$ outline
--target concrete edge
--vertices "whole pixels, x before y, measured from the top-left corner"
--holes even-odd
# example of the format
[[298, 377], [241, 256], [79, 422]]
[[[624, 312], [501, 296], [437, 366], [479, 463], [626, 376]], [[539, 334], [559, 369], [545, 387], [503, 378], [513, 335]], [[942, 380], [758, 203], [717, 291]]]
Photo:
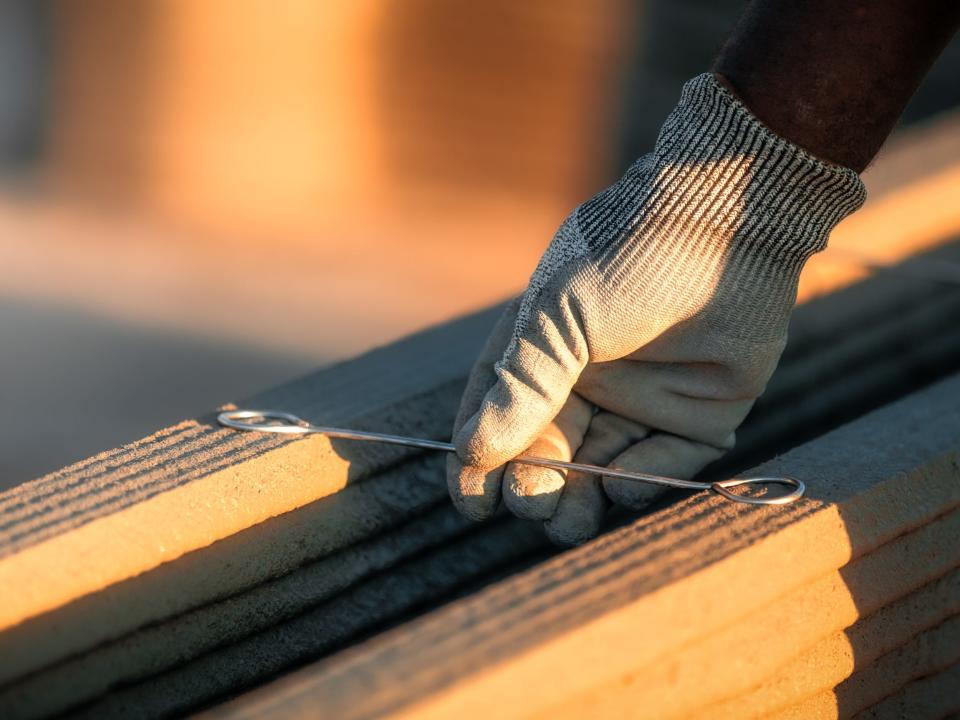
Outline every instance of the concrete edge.
[[773, 720], [804, 720], [814, 717], [844, 717], [900, 720], [904, 718], [944, 718], [950, 713], [960, 711], [960, 642], [960, 615], [954, 615], [935, 627], [922, 633], [862, 670], [851, 674], [834, 688], [821, 692], [763, 717]]
[[[960, 486], [956, 481], [960, 457], [960, 377], [954, 377], [909, 398], [875, 412], [760, 468], [766, 474], [785, 472], [811, 481], [811, 498], [787, 508], [747, 510], [704, 495], [692, 498], [540, 565], [497, 586], [275, 683], [215, 713], [217, 717], [296, 716], [311, 708], [333, 718], [398, 715], [421, 718], [454, 716], [469, 712], [521, 717], [548, 709], [554, 704], [553, 689], [563, 687], [565, 697], [573, 697], [644, 667], [814, 581], [960, 505]], [[640, 645], [623, 641], [628, 637], [642, 638]]]
[[[435, 365], [421, 373], [423, 347], [417, 337], [372, 353], [296, 383], [269, 392], [253, 400], [258, 403], [291, 408], [313, 419], [334, 422], [363, 422], [363, 418], [376, 417], [385, 408], [403, 406], [405, 394], [431, 387], [445, 378], [459, 378], [472, 361], [475, 349], [461, 353], [459, 343], [478, 345], [485, 334], [482, 326], [491, 324], [497, 311], [482, 313], [461, 323], [453, 323], [443, 342], [433, 341]], [[159, 433], [153, 438], [81, 463], [30, 484], [30, 492], [18, 495], [14, 502], [34, 503], [41, 516], [53, 505], [68, 507], [68, 514], [79, 507], [70, 505], [76, 496], [69, 491], [83, 485], [80, 492], [104, 500], [90, 492], [90, 477], [131, 469], [133, 464], [140, 467], [119, 483], [136, 491], [117, 505], [106, 504], [91, 515], [83, 516], [78, 523], [62, 525], [51, 524], [55, 531], [71, 533], [89, 523], [95, 523], [104, 517], [125, 511], [124, 501], [134, 505], [147, 502], [157, 495], [180, 492], [180, 485], [187, 485], [216, 473], [209, 462], [183, 466], [177, 464], [182, 458], [201, 456], [220, 458], [219, 472], [238, 466], [245, 473], [249, 463], [266, 454], [279, 463], [290, 462], [294, 468], [299, 462], [308, 465], [315, 460], [285, 456], [269, 442], [257, 447], [241, 443], [235, 448], [204, 437], [210, 418], [206, 418], [197, 423], [186, 423]], [[101, 588], [117, 586], [118, 578], [139, 576], [136, 563], [129, 566], [126, 571], [96, 580], [94, 584], [74, 585], [72, 590], [32, 608], [23, 607], [20, 615], [42, 619], [48, 610], [65, 607], [77, 599], [96, 595]], [[146, 568], [174, 565], [168, 560], [180, 557], [196, 549], [208, 547], [219, 539], [216, 532], [184, 544], [180, 550], [173, 546], [165, 547], [168, 553], [147, 552], [136, 561]], [[358, 482], [401, 460], [403, 456], [393, 456], [388, 459], [363, 457], [352, 461], [351, 466], [356, 473], [349, 476], [350, 482]], [[157, 458], [157, 444], [168, 441], [175, 434], [180, 441], [194, 443], [177, 456], [164, 455], [162, 459], [175, 461], [171, 473], [165, 468], [151, 474], [157, 466], [149, 467]], [[915, 227], [898, 228], [891, 238], [919, 230], [929, 240], [932, 227], [944, 228], [944, 217], [938, 217], [933, 225], [926, 220]], [[417, 368], [413, 378], [383, 370], [385, 354], [390, 356], [392, 365]], [[264, 521], [255, 517], [248, 518], [236, 527], [227, 527], [221, 537], [233, 537], [245, 527], [251, 527]], [[56, 535], [43, 535], [41, 522], [41, 533], [31, 529], [27, 534], [27, 548], [44, 543]], [[945, 174], [939, 170], [923, 187], [927, 190], [943, 186]], [[13, 556], [0, 528], [0, 573], [2, 573], [4, 551]], [[319, 376], [326, 378], [323, 392], [308, 389]], [[229, 485], [210, 484], [206, 490], [220, 492], [231, 489]], [[0, 495], [0, 513], [5, 512], [5, 502], [11, 498], [9, 494]], [[153, 482], [158, 476], [174, 482], [159, 487]], [[171, 503], [164, 512], [177, 514], [182, 507]], [[304, 405], [302, 396], [313, 391], [312, 405]], [[82, 570], [96, 572], [102, 569], [95, 564]], [[331, 477], [336, 478], [343, 468], [334, 467]], [[305, 507], [296, 502], [311, 502], [302, 498], [293, 502], [293, 507]], [[46, 580], [42, 573], [35, 578], [41, 583]], [[386, 424], [393, 422], [388, 408]], [[445, 369], [459, 368], [444, 376]], [[415, 362], [408, 366], [398, 358]], [[845, 278], [837, 286], [850, 282], [850, 278]], [[423, 335], [446, 331], [442, 328]], [[888, 206], [883, 217], [890, 218]], [[111, 474], [111, 482], [118, 479]], [[179, 437], [182, 432], [190, 437]], [[148, 466], [149, 473], [141, 471]], [[29, 584], [20, 586], [32, 589]], [[472, 327], [465, 327], [476, 320]], [[101, 508], [105, 514], [97, 514]]]
[[[854, 560], [840, 570], [829, 573], [779, 597], [775, 601], [646, 665], [598, 686], [581, 695], [565, 695], [562, 702], [545, 712], [556, 718], [622, 717], [631, 706], [650, 708], [656, 718], [723, 717], [724, 700], [732, 718], [748, 718], [756, 704], [779, 698], [782, 705], [798, 701], [808, 694], [833, 687], [848, 675], [847, 660], [853, 660], [860, 667], [960, 610], [960, 595], [954, 593], [960, 585], [960, 550], [943, 549], [944, 540], [960, 533], [959, 508]], [[857, 639], [850, 655], [832, 652], [838, 647], [849, 647]], [[909, 563], [918, 556], [929, 560], [923, 563]], [[918, 610], [917, 603], [929, 604]], [[951, 581], [939, 582], [946, 575]]]
[[776, 673], [754, 684], [745, 692], [734, 693], [697, 711], [692, 717], [714, 720], [740, 720], [746, 718], [765, 717], [825, 693], [840, 693], [846, 681], [855, 676], [863, 677], [868, 668], [881, 667], [884, 656], [910, 644], [916, 636], [938, 628], [942, 623], [960, 612], [960, 569], [954, 568], [945, 574], [831, 635], [824, 637], [778, 668]]
[[[0, 494], [0, 587], [17, 587], [20, 591], [0, 605], [0, 631], [147, 571], [274, 517], [304, 506], [369, 477], [414, 454], [391, 446], [357, 446], [316, 436], [297, 441], [219, 428], [211, 416], [182, 424]], [[284, 409], [313, 421], [376, 427], [388, 431], [440, 437], [448, 432], [447, 415], [423, 410], [435, 406], [437, 392], [447, 385], [461, 383], [500, 308], [494, 308], [429, 331], [252, 398], [248, 404]], [[448, 391], [448, 404], [458, 395]]]

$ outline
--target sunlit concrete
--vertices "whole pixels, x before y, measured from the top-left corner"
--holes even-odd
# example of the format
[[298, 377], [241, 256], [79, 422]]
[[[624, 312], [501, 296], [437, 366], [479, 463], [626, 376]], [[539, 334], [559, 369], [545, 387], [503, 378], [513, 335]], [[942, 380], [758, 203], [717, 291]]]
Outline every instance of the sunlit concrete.
[[[450, 518], [440, 466], [391, 449], [352, 448], [320, 438], [291, 442], [224, 431], [206, 414], [1, 495], [0, 587], [18, 588], [0, 607], [1, 700], [27, 718], [92, 700], [90, 717], [174, 712], [194, 707], [302, 663], [428, 605], [550, 554], [529, 527], [507, 522], [474, 528]], [[779, 669], [834, 648], [836, 660], [804, 686], [817, 698], [879, 652], [877, 643], [856, 645], [853, 627], [929, 585], [956, 564], [954, 555], [886, 576], [905, 583], [868, 596], [852, 585], [857, 565], [898, 550], [892, 539], [934, 536], [956, 502], [953, 464], [956, 380], [816, 442], [778, 462], [812, 483], [810, 503], [759, 519], [703, 498], [690, 499], [560, 558], [437, 615], [317, 671], [323, 699], [342, 691], [352, 713], [374, 701], [399, 711], [422, 699], [422, 711], [499, 714], [491, 699], [508, 699], [518, 713], [564, 713], [602, 705], [620, 714], [643, 701], [675, 714], [728, 701], [718, 687], [741, 687], [722, 663], [709, 684], [680, 664], [649, 688], [642, 681], [670, 668], [669, 657], [688, 657], [690, 667], [709, 666], [742, 636], [731, 631], [783, 600], [801, 602], [812, 622], [800, 629], [758, 623], [752, 646], [757, 653], [776, 634], [785, 644], [769, 648], [758, 684], [773, 682]], [[834, 414], [854, 387], [880, 393], [905, 362], [935, 372], [937, 350], [957, 340], [952, 326], [924, 344], [910, 331], [951, 318], [950, 289], [887, 277], [852, 308], [845, 290], [863, 271], [844, 260], [845, 270], [825, 274], [796, 316], [793, 347], [765, 402], [775, 405], [777, 433], [785, 434], [818, 403]], [[490, 311], [262, 394], [249, 402], [287, 407], [317, 421], [341, 422], [439, 438], [447, 434], [461, 383], [496, 312]], [[952, 170], [935, 167], [913, 179], [925, 192], [881, 192], [856, 243], [911, 253], [948, 241], [954, 209], [924, 206], [928, 194], [944, 193]], [[537, 694], [514, 696], [543, 676], [566, 691], [563, 701]], [[263, 707], [292, 711], [285, 689], [240, 708], [244, 714]], [[573, 604], [530, 591], [560, 578], [577, 599]], [[849, 369], [852, 361], [899, 341], [911, 348]], [[409, 663], [422, 652], [451, 652], [418, 675]], [[745, 433], [741, 445], [761, 452], [775, 436]], [[871, 320], [869, 297], [891, 303], [889, 318]], [[501, 616], [481, 607], [492, 597], [517, 608]], [[811, 610], [810, 587], [820, 587], [828, 613]], [[770, 692], [771, 707], [809, 700]], [[890, 610], [906, 636], [921, 626]], [[545, 623], [532, 640], [521, 631], [542, 614]], [[423, 628], [443, 629], [431, 645], [417, 639]], [[368, 677], [382, 678], [380, 697], [369, 697]], [[812, 296], [831, 289], [842, 308]], [[839, 708], [844, 698], [835, 694], [817, 706]], [[487, 630], [463, 635], [479, 617]], [[400, 652], [403, 667], [383, 662]], [[410, 681], [397, 684], [393, 669]]]
[[[787, 702], [802, 700], [804, 682], [812, 694], [869, 665], [891, 640], [908, 643], [957, 611], [952, 585], [924, 590], [927, 585], [960, 566], [960, 551], [949, 539], [955, 537], [960, 494], [955, 478], [960, 461], [960, 378], [955, 377], [831, 433], [761, 467], [761, 472], [794, 474], [810, 479], [810, 499], [782, 509], [744, 510], [715, 499], [695, 498], [666, 509], [343, 655], [291, 675], [212, 714], [221, 717], [307, 717], [319, 707], [332, 717], [390, 716], [416, 718], [469, 717], [681, 717], [700, 710], [710, 718], [709, 704], [794, 672], [794, 682], [786, 681]], [[914, 602], [929, 602], [933, 620], [920, 618], [907, 600], [898, 610], [897, 600], [915, 592]], [[842, 693], [834, 700], [835, 716], [847, 717]], [[805, 651], [821, 658], [800, 672]], [[839, 653], [820, 651], [839, 642]]]

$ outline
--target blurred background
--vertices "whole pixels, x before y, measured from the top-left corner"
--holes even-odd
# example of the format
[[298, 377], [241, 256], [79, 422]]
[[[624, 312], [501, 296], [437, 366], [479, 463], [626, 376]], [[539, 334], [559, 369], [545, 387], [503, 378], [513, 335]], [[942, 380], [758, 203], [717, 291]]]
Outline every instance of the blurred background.
[[[684, 80], [706, 69], [742, 8], [743, 2], [583, 0], [330, 0], [326, 2], [247, 0], [0, 0], [0, 488], [25, 480], [397, 337], [491, 304], [520, 290], [562, 216], [650, 147]], [[960, 44], [953, 42], [904, 116], [908, 125], [960, 104]]]

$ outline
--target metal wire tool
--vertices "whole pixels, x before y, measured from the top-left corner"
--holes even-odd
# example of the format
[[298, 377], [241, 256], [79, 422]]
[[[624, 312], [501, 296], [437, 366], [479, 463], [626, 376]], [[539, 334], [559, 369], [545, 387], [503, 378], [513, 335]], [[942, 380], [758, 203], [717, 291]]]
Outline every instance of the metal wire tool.
[[[805, 494], [805, 486], [802, 481], [788, 477], [765, 477], [735, 478], [714, 482], [701, 482], [660, 476], [586, 464], [522, 455], [511, 460], [519, 463], [657, 485], [682, 489], [711, 491], [731, 501], [753, 505], [782, 505], [796, 501]], [[322, 434], [332, 438], [378, 442], [446, 452], [456, 452], [453, 443], [373, 432], [313, 425], [294, 415], [283, 411], [243, 409], [223, 412], [218, 415], [219, 424], [238, 430], [293, 435]], [[769, 496], [752, 497], [731, 492], [730, 488], [747, 485], [778, 485], [792, 488], [788, 493]]]

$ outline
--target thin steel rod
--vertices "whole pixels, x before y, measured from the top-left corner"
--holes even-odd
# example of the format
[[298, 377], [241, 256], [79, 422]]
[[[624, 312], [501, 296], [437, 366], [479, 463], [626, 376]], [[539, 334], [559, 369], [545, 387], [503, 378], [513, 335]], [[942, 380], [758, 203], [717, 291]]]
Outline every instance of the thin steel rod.
[[[755, 505], [779, 505], [791, 503], [803, 496], [806, 487], [802, 481], [788, 477], [769, 477], [735, 478], [711, 483], [673, 478], [582, 463], [571, 462], [525, 455], [521, 455], [511, 461], [519, 463], [567, 471], [579, 472], [612, 478], [683, 489], [712, 491], [731, 501]], [[374, 432], [313, 425], [294, 415], [283, 411], [246, 409], [222, 412], [217, 417], [221, 425], [239, 430], [292, 435], [322, 434], [332, 438], [383, 443], [452, 453], [456, 451], [453, 443]], [[730, 492], [730, 488], [744, 485], [780, 485], [792, 488], [791, 492], [771, 497], [751, 497]]]

